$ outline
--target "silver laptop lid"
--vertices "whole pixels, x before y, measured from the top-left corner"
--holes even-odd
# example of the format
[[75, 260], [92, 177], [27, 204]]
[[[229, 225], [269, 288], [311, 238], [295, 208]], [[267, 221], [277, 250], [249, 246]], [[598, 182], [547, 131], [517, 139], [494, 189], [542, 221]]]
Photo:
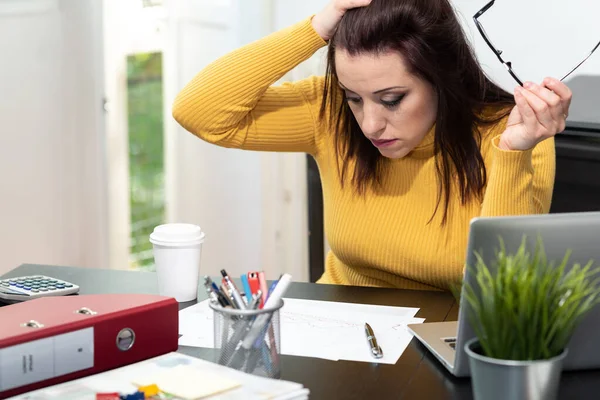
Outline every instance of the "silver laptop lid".
[[[524, 234], [527, 238], [527, 249], [533, 253], [538, 237], [542, 239], [545, 253], [548, 260], [554, 260], [557, 266], [570, 249], [569, 266], [576, 262], [584, 264], [592, 260], [600, 264], [600, 212], [581, 212], [579, 213], [568, 213], [502, 217], [482, 217], [471, 220], [466, 259], [466, 265], [475, 265], [476, 260], [475, 253], [478, 252], [489, 267], [493, 267], [491, 261], [500, 247], [499, 237], [502, 237], [507, 252], [515, 252], [522, 243]], [[600, 307], [592, 311], [575, 332], [569, 347], [569, 353], [564, 366], [565, 370], [596, 368], [600, 367], [600, 353], [595, 335], [600, 328]], [[465, 376], [469, 374], [467, 357], [463, 350], [465, 342], [475, 336], [468, 323], [466, 302], [461, 302], [459, 309], [459, 317], [455, 364], [455, 375]], [[467, 271], [464, 279], [474, 285], [473, 278]]]

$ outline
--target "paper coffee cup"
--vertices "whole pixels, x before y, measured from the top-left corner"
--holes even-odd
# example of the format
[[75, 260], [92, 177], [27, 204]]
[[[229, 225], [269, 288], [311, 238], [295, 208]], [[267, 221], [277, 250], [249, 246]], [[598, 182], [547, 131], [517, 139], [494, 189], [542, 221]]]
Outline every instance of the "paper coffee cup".
[[159, 295], [173, 297], [179, 302], [196, 300], [199, 283], [202, 246], [205, 236], [200, 227], [194, 224], [178, 223], [170, 223], [155, 227], [149, 239], [152, 244], [158, 283], [158, 289]]

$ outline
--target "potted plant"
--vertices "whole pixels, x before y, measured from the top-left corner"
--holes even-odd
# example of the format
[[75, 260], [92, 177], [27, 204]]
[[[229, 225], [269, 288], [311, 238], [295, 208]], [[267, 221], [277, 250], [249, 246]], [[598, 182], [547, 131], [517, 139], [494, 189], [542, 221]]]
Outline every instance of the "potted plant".
[[476, 336], [464, 345], [469, 361], [474, 398], [487, 400], [502, 399], [554, 399], [557, 395], [563, 361], [568, 352], [568, 343], [575, 329], [588, 312], [600, 301], [599, 268], [593, 268], [593, 260], [584, 266], [577, 264], [569, 265], [570, 250], [558, 265], [546, 259], [541, 241], [538, 237], [533, 255], [527, 250], [525, 237], [516, 252], [508, 254], [502, 241], [489, 267], [478, 253], [474, 267], [469, 265], [471, 278], [462, 282], [457, 291], [467, 303], [467, 318]]

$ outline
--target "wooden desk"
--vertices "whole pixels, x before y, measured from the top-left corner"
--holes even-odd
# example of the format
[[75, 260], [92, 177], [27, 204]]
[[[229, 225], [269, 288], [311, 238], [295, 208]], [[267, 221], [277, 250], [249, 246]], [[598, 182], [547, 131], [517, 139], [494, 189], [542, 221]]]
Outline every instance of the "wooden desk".
[[[395, 365], [374, 364], [361, 362], [335, 361], [282, 355], [282, 379], [300, 382], [311, 390], [310, 399], [472, 399], [470, 379], [458, 379], [449, 374], [417, 340], [413, 340]], [[285, 297], [397, 306], [416, 307], [420, 309], [417, 315], [429, 322], [457, 319], [457, 308], [452, 295], [445, 293], [321, 285], [301, 283], [293, 283]], [[23, 265], [1, 277], [5, 278], [22, 275], [43, 274], [74, 282], [81, 287], [80, 294], [123, 293], [157, 293], [156, 274], [148, 272], [117, 271], [53, 266]], [[563, 373], [560, 392], [560, 399], [577, 399], [596, 398], [600, 388], [600, 370], [575, 373]], [[179, 352], [205, 359], [212, 360], [213, 349], [179, 347]], [[196, 302], [180, 303], [180, 308], [185, 308]], [[204, 298], [204, 292], [200, 290], [200, 299]]]

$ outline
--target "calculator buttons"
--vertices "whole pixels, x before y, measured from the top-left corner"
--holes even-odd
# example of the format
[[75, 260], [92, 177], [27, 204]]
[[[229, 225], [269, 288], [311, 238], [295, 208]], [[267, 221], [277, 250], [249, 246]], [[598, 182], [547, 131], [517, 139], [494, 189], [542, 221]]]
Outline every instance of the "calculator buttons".
[[21, 301], [39, 297], [65, 294], [65, 295], [78, 292], [79, 287], [75, 284], [62, 280], [40, 275], [17, 277], [6, 279], [0, 279], [0, 299], [6, 299], [10, 300]]

